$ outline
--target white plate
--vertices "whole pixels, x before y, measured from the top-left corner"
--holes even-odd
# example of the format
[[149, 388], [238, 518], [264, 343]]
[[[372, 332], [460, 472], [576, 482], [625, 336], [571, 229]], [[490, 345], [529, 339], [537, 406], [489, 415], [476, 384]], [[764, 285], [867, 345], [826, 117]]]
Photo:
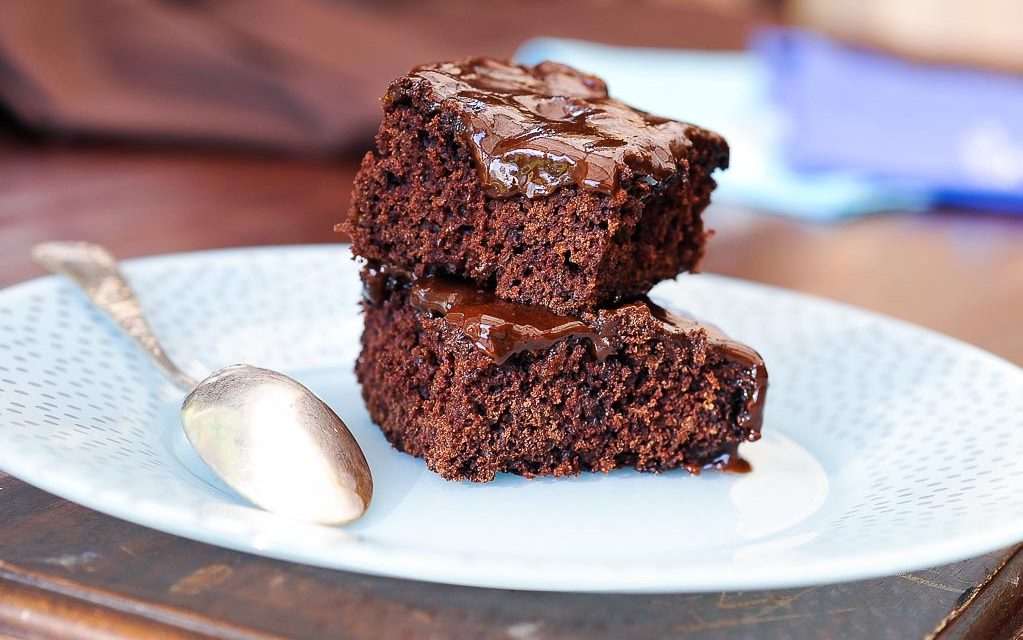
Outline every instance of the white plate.
[[352, 370], [361, 328], [357, 267], [342, 247], [252, 249], [153, 258], [130, 263], [127, 270], [170, 353], [195, 375], [240, 361], [287, 371], [306, 383], [338, 411], [363, 445], [376, 477], [376, 499], [366, 518], [345, 530], [305, 525], [256, 510], [217, 483], [185, 444], [176, 416], [180, 398], [131, 344], [66, 282], [55, 278], [37, 280], [0, 292], [0, 468], [47, 491], [117, 517], [197, 540], [288, 560], [370, 573], [469, 585], [546, 590], [685, 591], [784, 587], [871, 577], [950, 562], [1023, 540], [1023, 371], [996, 357], [932, 332], [834, 303], [711, 275], [685, 276], [656, 288], [655, 299], [706, 317], [762, 352], [771, 375], [763, 440], [742, 447], [755, 470], [743, 477], [710, 472], [694, 478], [681, 471], [650, 476], [627, 471], [556, 480], [502, 477], [487, 486], [447, 482], [427, 471], [422, 462], [392, 450], [366, 415]]

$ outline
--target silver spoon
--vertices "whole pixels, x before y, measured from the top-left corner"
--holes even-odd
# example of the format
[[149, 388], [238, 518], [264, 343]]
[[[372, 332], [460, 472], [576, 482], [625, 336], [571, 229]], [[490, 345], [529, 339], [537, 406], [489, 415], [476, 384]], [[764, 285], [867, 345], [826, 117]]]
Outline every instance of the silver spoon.
[[68, 276], [103, 311], [144, 349], [167, 379], [187, 394], [181, 412], [185, 434], [199, 455], [224, 482], [247, 499], [270, 512], [317, 523], [340, 524], [358, 519], [370, 505], [373, 488], [371, 473], [362, 450], [342, 420], [307, 388], [281, 373], [241, 364], [218, 370], [201, 382], [195, 381], [172, 362], [161, 347], [144, 316], [139, 301], [108, 251], [95, 244], [55, 242], [36, 245], [32, 257], [47, 270]]

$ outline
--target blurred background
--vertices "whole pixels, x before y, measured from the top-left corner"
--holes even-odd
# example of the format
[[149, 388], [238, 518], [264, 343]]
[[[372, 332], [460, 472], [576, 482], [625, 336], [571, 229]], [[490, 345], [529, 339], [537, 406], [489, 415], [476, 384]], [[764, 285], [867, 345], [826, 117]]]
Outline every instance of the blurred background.
[[5, 0], [0, 30], [0, 285], [36, 274], [25, 255], [31, 242], [57, 237], [105, 241], [125, 256], [219, 246], [339, 241], [331, 227], [346, 211], [351, 179], [380, 119], [379, 99], [389, 81], [419, 63], [473, 55], [509, 56], [528, 64], [551, 58], [604, 76], [613, 95], [644, 109], [716, 129], [728, 138], [734, 154], [706, 217], [717, 232], [705, 268], [838, 298], [921, 322], [1023, 361], [1023, 223], [1023, 4], [1017, 0], [608, 0], [488, 2], [462, 0]]

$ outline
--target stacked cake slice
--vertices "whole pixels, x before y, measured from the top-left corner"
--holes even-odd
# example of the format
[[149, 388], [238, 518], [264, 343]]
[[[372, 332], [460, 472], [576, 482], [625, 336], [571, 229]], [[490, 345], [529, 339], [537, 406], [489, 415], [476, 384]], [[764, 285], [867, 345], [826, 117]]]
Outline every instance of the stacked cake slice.
[[759, 438], [767, 379], [761, 356], [711, 326], [660, 308], [644, 296], [656, 282], [696, 268], [707, 240], [701, 217], [714, 187], [711, 172], [728, 164], [725, 140], [708, 130], [650, 115], [610, 98], [602, 80], [551, 62], [528, 68], [485, 58], [419, 67], [391, 85], [384, 99], [384, 121], [356, 179], [352, 209], [342, 227], [352, 236], [354, 252], [367, 261], [363, 271], [365, 327], [357, 372], [370, 414], [397, 449], [424, 458], [431, 469], [447, 478], [489, 482], [499, 472], [556, 476], [626, 467], [650, 471], [727, 464], [740, 442]]

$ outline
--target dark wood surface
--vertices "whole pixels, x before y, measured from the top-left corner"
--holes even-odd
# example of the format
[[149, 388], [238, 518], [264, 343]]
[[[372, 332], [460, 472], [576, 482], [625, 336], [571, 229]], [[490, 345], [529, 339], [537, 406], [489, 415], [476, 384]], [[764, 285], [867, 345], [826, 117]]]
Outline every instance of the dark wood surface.
[[[487, 638], [521, 640], [595, 638], [921, 638], [936, 632], [943, 638], [1007, 638], [1020, 631], [1022, 558], [1011, 549], [939, 568], [865, 582], [772, 592], [681, 595], [608, 595], [544, 594], [435, 585], [311, 568], [233, 552], [155, 532], [70, 504], [0, 473], [0, 637], [179, 637], [201, 633], [212, 637]], [[355, 158], [314, 162], [168, 148], [46, 147], [10, 142], [0, 145], [0, 286], [40, 274], [26, 256], [32, 242], [54, 239], [88, 239], [108, 244], [122, 257], [225, 246], [337, 241], [330, 228], [345, 209]], [[1020, 364], [1023, 358], [1023, 220], [961, 212], [882, 215], [837, 225], [813, 225], [752, 212], [714, 207], [707, 216], [717, 230], [705, 270], [780, 285], [862, 305], [956, 335]]]

